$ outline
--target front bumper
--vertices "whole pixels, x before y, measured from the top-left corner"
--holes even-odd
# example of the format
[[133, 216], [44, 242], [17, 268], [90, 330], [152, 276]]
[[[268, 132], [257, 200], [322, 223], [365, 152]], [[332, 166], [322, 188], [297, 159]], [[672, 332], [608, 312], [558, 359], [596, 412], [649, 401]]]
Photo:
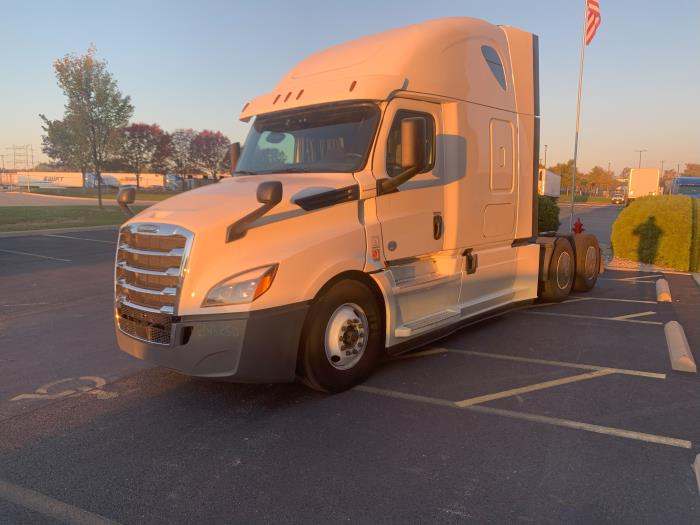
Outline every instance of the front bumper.
[[117, 341], [121, 350], [140, 359], [193, 376], [224, 379], [232, 381], [264, 383], [293, 381], [295, 377], [297, 354], [304, 320], [309, 307], [309, 303], [298, 303], [281, 307], [236, 314], [221, 314], [201, 316], [183, 316], [173, 323], [172, 330], [174, 343], [169, 346], [151, 343], [127, 335], [116, 326]]

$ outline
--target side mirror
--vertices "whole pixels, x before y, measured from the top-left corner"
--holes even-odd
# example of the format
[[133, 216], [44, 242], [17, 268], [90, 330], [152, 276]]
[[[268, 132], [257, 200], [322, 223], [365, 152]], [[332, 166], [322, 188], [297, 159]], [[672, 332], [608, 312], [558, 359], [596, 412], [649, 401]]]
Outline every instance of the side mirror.
[[256, 193], [257, 201], [263, 205], [228, 226], [226, 236], [226, 242], [228, 243], [245, 236], [251, 224], [281, 202], [283, 193], [283, 187], [281, 181], [267, 181], [259, 184]]
[[427, 136], [425, 121], [423, 118], [416, 117], [403, 119], [401, 123], [401, 165], [403, 172], [391, 178], [378, 180], [377, 195], [390, 193], [396, 191], [399, 186], [409, 180], [422, 170], [425, 166], [426, 160], [425, 156], [426, 134]]
[[230, 150], [231, 171], [231, 175], [233, 175], [235, 171], [241, 152], [241, 146], [239, 142], [231, 143]]
[[257, 189], [256, 196], [258, 202], [265, 205], [276, 206], [282, 199], [282, 183], [279, 181], [267, 181], [260, 184]]
[[128, 205], [134, 203], [136, 195], [136, 188], [132, 186], [124, 186], [119, 189], [116, 199], [119, 206], [125, 215], [130, 218], [134, 216], [135, 214]]
[[403, 119], [401, 123], [401, 165], [403, 169], [414, 168], [418, 168], [418, 171], [422, 170], [425, 165], [426, 126], [423, 118], [416, 117]]

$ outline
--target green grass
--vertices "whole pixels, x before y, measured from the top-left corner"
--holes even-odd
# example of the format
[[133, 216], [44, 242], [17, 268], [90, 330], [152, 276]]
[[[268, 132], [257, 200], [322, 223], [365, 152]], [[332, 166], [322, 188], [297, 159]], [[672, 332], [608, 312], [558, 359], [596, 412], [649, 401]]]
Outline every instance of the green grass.
[[[597, 196], [581, 195], [576, 195], [575, 202], [579, 202], [586, 203], [584, 202], [597, 203], [605, 203], [609, 204], [612, 202], [610, 197]], [[565, 195], [561, 195], [558, 201], [560, 203], [571, 202], [570, 196]]]
[[614, 254], [619, 257], [682, 271], [694, 270], [698, 265], [698, 249], [700, 227], [697, 215], [697, 205], [691, 197], [676, 195], [636, 198], [630, 205], [621, 212], [612, 227], [612, 242]]
[[[97, 199], [97, 190], [92, 188], [59, 188], [55, 189], [43, 188], [32, 188], [31, 193], [47, 195], [53, 195], [73, 197], [80, 197]], [[137, 190], [137, 200], [156, 201], [161, 201], [178, 194], [175, 192], [168, 192], [149, 190]], [[117, 192], [113, 190], [102, 190], [102, 196], [104, 200], [115, 200]]]
[[[109, 225], [120, 225], [127, 219], [118, 206], [110, 206], [101, 211], [98, 206], [86, 206], [12, 206], [0, 208], [0, 232], [78, 227]], [[140, 211], [144, 207], [134, 207], [134, 211]]]

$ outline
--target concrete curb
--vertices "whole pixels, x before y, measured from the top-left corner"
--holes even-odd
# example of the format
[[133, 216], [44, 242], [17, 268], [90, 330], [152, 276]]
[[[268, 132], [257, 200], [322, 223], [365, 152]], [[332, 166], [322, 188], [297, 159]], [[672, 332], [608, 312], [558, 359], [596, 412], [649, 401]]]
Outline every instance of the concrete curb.
[[665, 324], [664, 328], [671, 365], [673, 370], [692, 373], [697, 373], [697, 367], [690, 349], [689, 344], [682, 327], [677, 321], [671, 321]]
[[691, 273], [692, 277], [695, 281], [699, 288], [700, 286], [700, 273]]
[[694, 463], [692, 464], [692, 468], [695, 474], [697, 484], [698, 488], [698, 492], [700, 493], [700, 454], [698, 454], [695, 459]]
[[671, 292], [667, 280], [663, 278], [661, 278], [656, 281], [656, 286], [657, 302], [672, 302]]
[[33, 230], [29, 230], [9, 232], [0, 232], [0, 238], [4, 238], [39, 235], [50, 234], [70, 233], [74, 232], [108, 230], [117, 230], [120, 225], [103, 225], [101, 226], [79, 227]]

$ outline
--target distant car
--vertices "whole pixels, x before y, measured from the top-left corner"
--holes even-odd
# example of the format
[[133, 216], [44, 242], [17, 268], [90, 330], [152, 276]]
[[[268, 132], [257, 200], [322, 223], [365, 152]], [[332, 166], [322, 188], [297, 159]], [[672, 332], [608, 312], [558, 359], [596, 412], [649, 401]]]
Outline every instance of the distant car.
[[616, 192], [612, 194], [612, 199], [611, 199], [613, 204], [623, 204], [625, 200], [625, 195], [621, 192]]

